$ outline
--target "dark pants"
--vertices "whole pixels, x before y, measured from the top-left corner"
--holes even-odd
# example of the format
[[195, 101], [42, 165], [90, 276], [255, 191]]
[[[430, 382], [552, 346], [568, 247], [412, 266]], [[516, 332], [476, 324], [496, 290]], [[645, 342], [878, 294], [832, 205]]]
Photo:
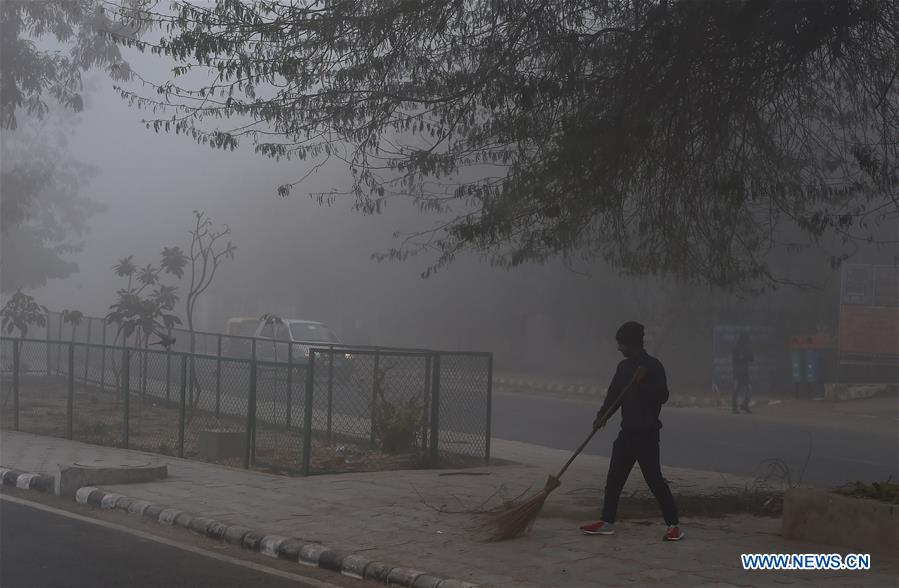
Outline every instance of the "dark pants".
[[611, 523], [615, 523], [620, 494], [635, 463], [639, 463], [645, 481], [660, 504], [665, 521], [669, 525], [678, 525], [678, 514], [670, 488], [661, 473], [659, 447], [659, 431], [644, 433], [627, 432], [622, 430], [614, 443], [606, 484], [602, 516], [602, 520]]
[[741, 380], [735, 380], [732, 397], [732, 406], [735, 411], [738, 408], [738, 403], [741, 396], [743, 400], [739, 405], [744, 409], [748, 408], [750, 400], [751, 392], [750, 384], [748, 380]]

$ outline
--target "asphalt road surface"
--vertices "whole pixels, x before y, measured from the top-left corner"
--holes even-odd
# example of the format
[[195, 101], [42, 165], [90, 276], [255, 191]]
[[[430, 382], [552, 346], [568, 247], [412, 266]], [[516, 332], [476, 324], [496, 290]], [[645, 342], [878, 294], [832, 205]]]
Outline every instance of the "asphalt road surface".
[[[4, 588], [48, 588], [52, 587], [85, 588], [178, 588], [182, 587], [205, 588], [269, 587], [274, 588], [338, 588], [333, 584], [274, 569], [263, 571], [264, 566], [217, 554], [210, 556], [171, 541], [166, 544], [150, 539], [148, 535], [139, 531], [117, 530], [64, 511], [47, 512], [33, 503], [12, 502], [4, 498], [0, 503], [0, 585]], [[347, 579], [335, 574], [330, 573], [345, 587]], [[293, 564], [299, 573], [304, 570], [297, 564]]]
[[[757, 415], [733, 415], [728, 412], [670, 408], [662, 410], [661, 453], [663, 465], [722, 472], [753, 477], [763, 472], [760, 466], [765, 459], [778, 458], [788, 464], [794, 482], [807, 462], [803, 482], [818, 485], [836, 486], [851, 481], [885, 481], [889, 475], [895, 481], [899, 467], [898, 426], [895, 420], [867, 431], [859, 427], [852, 430], [831, 424], [827, 426], [804, 423], [777, 422]], [[589, 432], [592, 421], [600, 405], [600, 400], [568, 400], [495, 392], [493, 403], [492, 435], [497, 438], [526, 442], [561, 449], [575, 449]], [[598, 433], [586, 450], [589, 454], [609, 456], [612, 442], [620, 427], [619, 415], [615, 415], [606, 428]], [[604, 480], [605, 472], [597, 472], [597, 477]]]

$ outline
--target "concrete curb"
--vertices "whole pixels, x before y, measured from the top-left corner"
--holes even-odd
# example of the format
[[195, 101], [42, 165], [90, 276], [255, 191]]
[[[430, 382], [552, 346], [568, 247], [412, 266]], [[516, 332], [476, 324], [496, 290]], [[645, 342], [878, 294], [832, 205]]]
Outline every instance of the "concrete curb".
[[782, 519], [782, 534], [784, 538], [828, 543], [860, 552], [872, 552], [890, 557], [899, 557], [899, 507], [893, 504], [866, 498], [844, 496], [828, 490], [808, 488], [792, 488], [785, 492]]
[[[77, 503], [109, 510], [120, 510], [129, 514], [144, 517], [162, 524], [179, 527], [214, 540], [227, 542], [272, 557], [340, 573], [347, 576], [377, 581], [393, 586], [405, 586], [411, 588], [477, 588], [477, 584], [439, 577], [425, 572], [340, 552], [316, 542], [310, 542], [218, 521], [174, 508], [154, 504], [116, 493], [106, 492], [94, 486], [85, 486], [76, 490], [74, 498]], [[40, 474], [32, 474], [6, 468], [0, 468], [2, 484], [52, 493], [55, 481], [53, 477]]]
[[[501, 376], [496, 376], [493, 380], [494, 387], [503, 389], [508, 392], [523, 389], [529, 392], [537, 391], [549, 394], [568, 396], [577, 396], [601, 400], [604, 396], [607, 388], [600, 386], [568, 385], [525, 378], [516, 378]], [[731, 398], [707, 397], [680, 395], [671, 395], [666, 406], [678, 408], [683, 407], [694, 407], [709, 408], [730, 406]], [[751, 400], [750, 406], [782, 405], [787, 400], [781, 399], [767, 399]]]
[[0, 477], [3, 485], [12, 486], [22, 489], [29, 489], [49, 493], [53, 493], [55, 481], [53, 477], [41, 474], [35, 474], [27, 473], [12, 469], [0, 467]]

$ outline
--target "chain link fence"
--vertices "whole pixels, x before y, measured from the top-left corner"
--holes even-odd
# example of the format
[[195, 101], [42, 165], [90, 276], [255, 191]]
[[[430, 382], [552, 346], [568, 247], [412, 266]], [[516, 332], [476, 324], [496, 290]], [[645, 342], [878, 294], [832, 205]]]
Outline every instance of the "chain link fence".
[[[327, 473], [442, 466], [455, 468], [489, 462], [492, 356], [488, 354], [398, 350], [332, 346], [313, 348], [287, 346], [279, 361], [237, 358], [139, 346], [115, 346], [79, 341], [77, 328], [69, 341], [0, 337], [0, 363], [2, 383], [2, 428], [238, 466], [291, 474]], [[101, 337], [109, 329], [95, 321], [92, 332]], [[46, 333], [59, 332], [57, 324], [51, 321]]]

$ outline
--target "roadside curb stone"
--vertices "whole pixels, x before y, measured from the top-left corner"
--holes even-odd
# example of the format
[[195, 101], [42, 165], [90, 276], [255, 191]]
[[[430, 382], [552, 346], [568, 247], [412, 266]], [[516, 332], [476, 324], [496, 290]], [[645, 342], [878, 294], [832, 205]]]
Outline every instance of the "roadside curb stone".
[[278, 556], [278, 551], [281, 543], [288, 539], [287, 537], [276, 535], [265, 535], [262, 539], [259, 545], [259, 552], [270, 557], [277, 558]]
[[278, 547], [278, 558], [298, 562], [300, 549], [302, 548], [303, 542], [297, 539], [289, 538], [280, 543]]
[[343, 559], [341, 573], [344, 575], [358, 579], [362, 579], [364, 574], [365, 569], [372, 560], [358, 555], [348, 555]]
[[211, 519], [204, 517], [195, 517], [191, 519], [188, 525], [188, 529], [196, 533], [204, 536], [208, 536], [208, 530], [210, 525], [213, 521]]
[[160, 514], [163, 509], [163, 507], [159, 505], [149, 504], [143, 511], [143, 516], [152, 520], [157, 520]]
[[388, 585], [393, 584], [397, 584], [405, 586], [414, 586], [415, 580], [425, 572], [408, 568], [398, 567], [392, 569], [389, 573], [387, 579]]
[[223, 537], [225, 541], [230, 544], [239, 545], [243, 545], [243, 537], [250, 532], [249, 528], [237, 525], [231, 525], [226, 528]]
[[151, 506], [149, 502], [140, 500], [134, 500], [128, 505], [127, 510], [128, 514], [133, 514], [139, 516], [143, 516], [145, 510], [150, 506]]
[[251, 530], [243, 536], [241, 544], [245, 548], [252, 551], [260, 551], [260, 545], [264, 535], [259, 532]]
[[217, 521], [211, 520], [210, 521], [206, 528], [205, 533], [207, 537], [224, 542], [226, 532], [228, 527], [226, 524]]
[[180, 527], [189, 529], [191, 521], [196, 517], [190, 513], [186, 512], [183, 512], [177, 516], [174, 521], [174, 525]]
[[[583, 385], [569, 385], [532, 378], [512, 378], [504, 376], [495, 376], [493, 381], [496, 388], [500, 388], [512, 392], [516, 389], [525, 389], [525, 391], [538, 391], [553, 395], [577, 396], [601, 398], [607, 389], [603, 386]], [[731, 397], [708, 396], [704, 397], [680, 395], [672, 395], [666, 405], [675, 408], [711, 408], [729, 405]], [[750, 402], [750, 406], [773, 406], [782, 404], [787, 401], [783, 399], [774, 398], [760, 400], [754, 399]]]
[[22, 489], [34, 490], [44, 492], [52, 492], [55, 480], [52, 476], [41, 474], [26, 473], [13, 469], [0, 467], [0, 479], [3, 485], [13, 486]]
[[346, 556], [342, 553], [328, 549], [327, 549], [319, 555], [318, 567], [333, 571], [340, 572], [341, 570], [342, 563]]
[[299, 553], [299, 563], [312, 567], [318, 567], [321, 554], [328, 549], [320, 544], [310, 543], [302, 546]]
[[392, 567], [385, 563], [376, 561], [371, 561], [366, 567], [363, 575], [364, 579], [385, 583], [387, 583], [389, 575], [392, 569]]
[[100, 502], [100, 507], [103, 509], [116, 509], [116, 503], [119, 499], [124, 498], [123, 496], [118, 494], [112, 493], [106, 493], [101, 496]]
[[159, 523], [174, 526], [174, 521], [179, 515], [183, 513], [181, 510], [172, 508], [165, 508], [159, 513], [158, 520]]
[[417, 577], [412, 585], [413, 588], [438, 588], [439, 584], [441, 583], [442, 579], [428, 574], [422, 574]]
[[[300, 564], [340, 573], [350, 577], [372, 580], [391, 585], [413, 588], [477, 588], [477, 585], [453, 579], [444, 579], [416, 569], [371, 560], [360, 555], [346, 554], [316, 542], [309, 543], [298, 539], [275, 534], [268, 534], [239, 525], [231, 525], [176, 508], [155, 504], [113, 492], [105, 492], [95, 486], [85, 486], [75, 490], [74, 502], [107, 510], [114, 509], [153, 520], [161, 524], [183, 528], [197, 534], [255, 551], [271, 557], [294, 561]], [[4, 485], [52, 493], [55, 481], [53, 477], [40, 474], [32, 474], [8, 468], [0, 468], [0, 480]]]

